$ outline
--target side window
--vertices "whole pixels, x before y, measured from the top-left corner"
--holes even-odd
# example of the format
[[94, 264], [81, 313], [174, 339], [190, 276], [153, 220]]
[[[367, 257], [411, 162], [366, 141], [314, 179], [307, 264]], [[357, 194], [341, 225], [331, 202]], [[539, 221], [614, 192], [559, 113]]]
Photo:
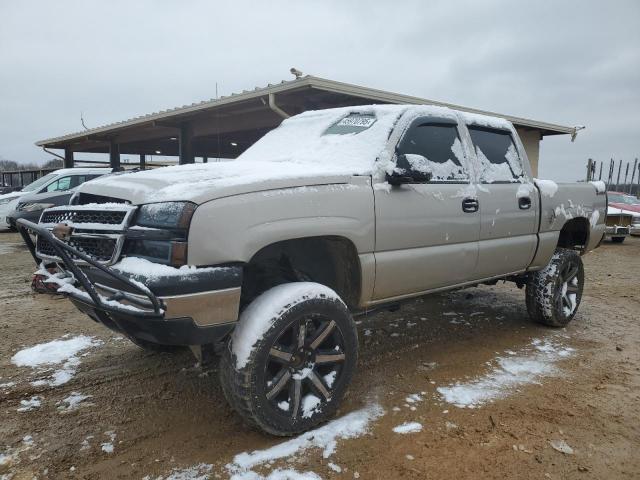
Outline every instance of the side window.
[[508, 182], [519, 182], [523, 180], [524, 172], [522, 166], [522, 162], [519, 156], [510, 132], [505, 130], [494, 129], [470, 125], [468, 128], [476, 153], [480, 165], [481, 173], [481, 181], [485, 183]]
[[410, 163], [422, 167], [432, 175], [431, 182], [454, 181], [466, 181], [470, 178], [463, 165], [463, 149], [459, 138], [456, 123], [441, 122], [426, 118], [415, 120], [397, 146], [397, 155], [405, 155]]
[[87, 181], [87, 177], [84, 175], [75, 175], [71, 177], [71, 184], [70, 188], [74, 188]]
[[72, 176], [63, 177], [52, 183], [45, 189], [49, 192], [58, 191], [65, 191], [71, 188], [71, 182]]

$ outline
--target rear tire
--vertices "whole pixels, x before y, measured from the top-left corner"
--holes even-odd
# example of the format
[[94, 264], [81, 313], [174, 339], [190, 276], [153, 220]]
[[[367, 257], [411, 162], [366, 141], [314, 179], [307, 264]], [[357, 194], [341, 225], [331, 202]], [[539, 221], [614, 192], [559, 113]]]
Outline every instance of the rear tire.
[[584, 268], [580, 255], [573, 250], [558, 248], [549, 263], [544, 269], [531, 273], [526, 286], [526, 305], [530, 316], [535, 322], [554, 327], [564, 327], [572, 320], [578, 309], [581, 300], [584, 284]]
[[289, 436], [304, 432], [333, 417], [350, 382], [356, 366], [358, 345], [356, 328], [348, 309], [334, 291], [320, 284], [309, 282], [295, 282], [274, 287], [257, 297], [242, 314], [238, 325], [220, 361], [220, 382], [226, 398], [248, 425], [274, 435]]
[[611, 241], [614, 243], [623, 243], [625, 239], [625, 237], [611, 237]]

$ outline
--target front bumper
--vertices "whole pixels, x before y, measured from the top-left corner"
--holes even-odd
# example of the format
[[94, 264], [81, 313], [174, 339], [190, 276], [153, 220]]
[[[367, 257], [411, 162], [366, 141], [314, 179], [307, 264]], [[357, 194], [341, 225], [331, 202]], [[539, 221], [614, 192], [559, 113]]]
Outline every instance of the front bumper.
[[190, 270], [186, 276], [157, 276], [125, 273], [104, 265], [53, 236], [49, 229], [20, 218], [17, 222], [21, 235], [38, 263], [35, 247], [27, 230], [33, 232], [50, 244], [64, 264], [64, 268], [74, 276], [75, 284], [62, 290], [80, 311], [109, 328], [134, 338], [165, 345], [202, 345], [218, 342], [234, 328], [238, 315], [242, 277], [242, 267], [236, 264], [212, 268]]
[[608, 237], [616, 236], [614, 237], [628, 236], [630, 233], [630, 227], [628, 226], [611, 226], [607, 225], [605, 231], [605, 235]]
[[17, 229], [17, 221], [20, 219], [24, 219], [30, 222], [37, 223], [42, 213], [42, 210], [34, 211], [18, 211], [14, 210], [6, 216], [6, 223], [12, 228]]
[[8, 216], [9, 215], [13, 212], [13, 208], [9, 206], [11, 203], [7, 204], [0, 205], [0, 229], [5, 229], [10, 227], [11, 225]]

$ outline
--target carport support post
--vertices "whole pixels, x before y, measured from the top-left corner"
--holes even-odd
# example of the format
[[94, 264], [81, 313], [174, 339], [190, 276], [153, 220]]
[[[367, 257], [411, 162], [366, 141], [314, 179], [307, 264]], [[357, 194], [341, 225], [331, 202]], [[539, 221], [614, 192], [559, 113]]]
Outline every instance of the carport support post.
[[115, 171], [120, 171], [121, 169], [120, 162], [120, 158], [119, 147], [117, 143], [111, 140], [109, 150], [109, 159], [111, 168]]
[[66, 147], [64, 153], [64, 168], [73, 168], [74, 166], [74, 152], [70, 149], [72, 148]]
[[179, 164], [190, 164], [195, 162], [195, 159], [193, 145], [193, 127], [189, 123], [181, 124], [180, 130], [179, 141]]
[[145, 170], [146, 168], [146, 155], [144, 154], [140, 154], [139, 166], [140, 170]]

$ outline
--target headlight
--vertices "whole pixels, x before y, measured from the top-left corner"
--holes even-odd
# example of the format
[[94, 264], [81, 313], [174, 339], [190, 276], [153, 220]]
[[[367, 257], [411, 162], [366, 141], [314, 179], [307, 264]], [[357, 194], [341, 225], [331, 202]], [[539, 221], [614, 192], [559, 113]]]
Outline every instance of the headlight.
[[[159, 230], [138, 232], [136, 236], [131, 235], [127, 243], [126, 254], [147, 259], [155, 262], [178, 267], [187, 264], [187, 240], [189, 227], [196, 205], [189, 202], [165, 202], [153, 204], [147, 204], [139, 207], [134, 225], [147, 228], [153, 228]], [[161, 229], [165, 232], [157, 232]], [[163, 234], [158, 237], [159, 233]]]
[[19, 205], [17, 210], [22, 211], [30, 212], [43, 210], [51, 207], [55, 206], [55, 204], [47, 203], [26, 203], [20, 206]]
[[138, 211], [135, 224], [141, 226], [155, 228], [184, 229], [188, 229], [193, 214], [195, 210], [196, 205], [189, 202], [165, 202], [159, 203], [142, 205]]
[[153, 262], [160, 263], [177, 267], [186, 265], [187, 261], [187, 243], [178, 241], [150, 240], [130, 240], [127, 250], [127, 255], [143, 258]]

